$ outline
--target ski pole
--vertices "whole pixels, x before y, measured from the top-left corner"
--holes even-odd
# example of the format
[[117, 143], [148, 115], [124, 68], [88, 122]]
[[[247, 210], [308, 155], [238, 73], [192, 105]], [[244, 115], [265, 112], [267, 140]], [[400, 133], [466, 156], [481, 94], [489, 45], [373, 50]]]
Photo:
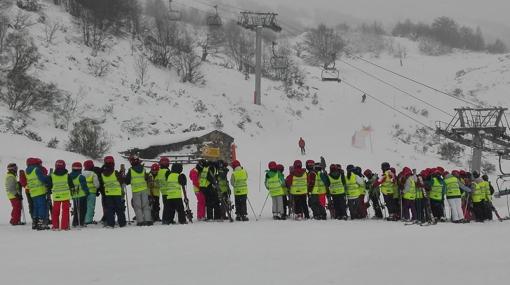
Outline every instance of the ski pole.
[[251, 209], [253, 214], [254, 214], [255, 220], [258, 221], [258, 219], [251, 203], [248, 197], [247, 196], [247, 201]]
[[260, 212], [259, 217], [260, 219], [262, 214], [262, 213], [268, 200], [268, 198], [270, 194], [269, 192], [268, 192], [264, 202], [263, 205], [263, 206]]

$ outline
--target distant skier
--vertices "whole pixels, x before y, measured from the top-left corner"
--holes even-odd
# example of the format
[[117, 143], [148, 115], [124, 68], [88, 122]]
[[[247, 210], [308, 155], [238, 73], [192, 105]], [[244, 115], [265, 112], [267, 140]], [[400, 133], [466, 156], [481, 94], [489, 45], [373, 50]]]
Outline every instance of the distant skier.
[[14, 226], [18, 225], [22, 225], [21, 221], [22, 201], [21, 185], [19, 183], [17, 179], [17, 173], [18, 169], [16, 163], [10, 163], [7, 167], [7, 173], [5, 179], [5, 189], [7, 193], [7, 196], [12, 206], [10, 224]]
[[363, 93], [361, 103], [365, 103], [367, 96], [368, 95], [364, 94]]
[[234, 191], [235, 200], [236, 218], [237, 221], [248, 221], [247, 212], [247, 205], [248, 185], [247, 183], [248, 175], [247, 171], [243, 168], [238, 160], [232, 161], [233, 172], [231, 176], [231, 180], [230, 182], [233, 187]]
[[301, 155], [306, 155], [305, 144], [305, 142], [303, 138], [301, 136], [298, 143], [298, 145], [301, 151]]

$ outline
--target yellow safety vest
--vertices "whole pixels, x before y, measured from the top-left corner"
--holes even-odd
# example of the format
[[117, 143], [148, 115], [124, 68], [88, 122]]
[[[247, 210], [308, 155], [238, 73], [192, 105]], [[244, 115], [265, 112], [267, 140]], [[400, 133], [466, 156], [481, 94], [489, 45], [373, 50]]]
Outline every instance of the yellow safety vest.
[[336, 179], [330, 176], [329, 177], [330, 184], [329, 191], [331, 195], [337, 195], [344, 194], [345, 192], [345, 188], [341, 179], [341, 177], [339, 177]]
[[447, 198], [454, 197], [461, 197], [461, 190], [460, 190], [458, 178], [454, 176], [453, 176], [446, 178], [444, 181], [446, 185], [446, 194]]
[[66, 201], [70, 200], [71, 196], [71, 192], [69, 186], [68, 179], [68, 174], [62, 175], [57, 175], [53, 174], [51, 175], [52, 181], [52, 200], [55, 201]]
[[[14, 179], [15, 181], [17, 180], [15, 175], [11, 173], [8, 173], [5, 178], [5, 189], [7, 190], [8, 187], [7, 186], [8, 179]], [[15, 198], [16, 196], [13, 194], [9, 192], [7, 192], [8, 199], [10, 200]]]
[[315, 181], [314, 186], [312, 190], [312, 194], [318, 194], [316, 195], [324, 194], [326, 193], [326, 189], [325, 185], [320, 176], [320, 173], [317, 172], [315, 177]]
[[75, 190], [72, 194], [72, 198], [75, 199], [81, 198], [86, 196], [86, 195], [81, 186], [79, 179], [82, 175], [80, 173], [74, 180], [73, 178], [73, 183], [75, 187]]
[[115, 172], [114, 171], [111, 175], [107, 176], [104, 174], [102, 174], [103, 181], [104, 185], [105, 195], [108, 196], [122, 196], [122, 188], [115, 174]]
[[147, 182], [145, 179], [145, 171], [142, 171], [142, 173], [135, 172], [131, 167], [130, 171], [131, 175], [131, 189], [133, 193], [139, 193], [137, 192], [147, 191], [148, 185], [147, 186]]
[[408, 192], [404, 193], [403, 198], [407, 200], [415, 200], [417, 195], [416, 194], [417, 191], [414, 179], [410, 177], [410, 178], [407, 179], [410, 181], [410, 187]]
[[234, 195], [236, 196], [243, 195], [247, 195], [248, 193], [248, 187], [247, 183], [248, 175], [246, 171], [246, 170], [242, 169], [242, 168], [238, 170], [234, 170], [233, 174], [234, 182], [233, 189], [234, 187]]
[[290, 188], [290, 194], [293, 195], [305, 195], [307, 192], [307, 174], [305, 173], [301, 177], [295, 176], [293, 176], [293, 180], [292, 184]]
[[491, 201], [492, 199], [490, 191], [490, 185], [488, 181], [483, 181], [479, 183], [479, 185], [481, 189], [483, 196], [483, 200], [486, 201]]
[[158, 197], [160, 192], [162, 194], [160, 195], [166, 196], [168, 192], [169, 188], [167, 183], [167, 179], [166, 174], [168, 171], [168, 169], [160, 169], [156, 177], [154, 177], [154, 182], [156, 186], [159, 190], [158, 192], [154, 191], [156, 196], [157, 193]]
[[389, 170], [384, 173], [385, 178], [386, 178], [384, 182], [380, 185], [380, 191], [385, 195], [390, 195], [394, 194], [395, 188], [395, 184], [391, 181], [390, 170]]
[[346, 181], [347, 194], [348, 198], [352, 199], [357, 198], [360, 196], [360, 187], [356, 180], [356, 175], [352, 173], [351, 174], [350, 179], [349, 177], [348, 179], [346, 175]]
[[182, 187], [179, 183], [178, 180], [179, 174], [177, 173], [170, 173], [170, 174], [167, 179], [167, 184], [168, 188], [167, 195], [167, 199], [178, 199], [182, 198]]
[[284, 189], [282, 188], [282, 184], [280, 180], [280, 178], [278, 174], [273, 172], [273, 176], [268, 177], [266, 181], [266, 186], [268, 190], [270, 193], [271, 197], [283, 196], [285, 193], [284, 194]]
[[44, 195], [47, 193], [47, 189], [45, 185], [40, 181], [36, 174], [36, 169], [34, 168], [31, 173], [27, 173], [26, 177], [27, 179], [27, 188], [30, 189], [30, 197], [32, 198]]
[[95, 173], [87, 177], [85, 177], [86, 179], [88, 189], [90, 194], [95, 194], [97, 193], [97, 189], [94, 184], [94, 178], [96, 174]]
[[480, 184], [483, 182], [479, 182], [481, 183], [473, 183], [474, 187], [471, 198], [472, 200], [472, 202], [477, 203], [484, 201], [484, 194]]
[[204, 167], [200, 173], [199, 187], [204, 188], [208, 187], [210, 184], [210, 183], [207, 178], [208, 177], [209, 167]]
[[439, 179], [434, 177], [432, 181], [432, 184], [430, 194], [430, 199], [437, 201], [442, 201], [442, 195], [443, 187], [439, 180], [437, 180]]

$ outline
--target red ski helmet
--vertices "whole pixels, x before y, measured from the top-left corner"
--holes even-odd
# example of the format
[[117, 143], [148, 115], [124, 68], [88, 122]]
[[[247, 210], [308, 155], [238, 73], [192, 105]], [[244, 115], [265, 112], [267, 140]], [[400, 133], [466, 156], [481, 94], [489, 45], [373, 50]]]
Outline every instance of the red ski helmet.
[[115, 160], [114, 160], [113, 156], [106, 156], [104, 159], [104, 164], [111, 164], [111, 165], [115, 164]]
[[160, 168], [159, 164], [155, 163], [153, 165], [152, 163], [151, 170], [153, 172], [159, 172]]
[[234, 169], [242, 165], [240, 163], [238, 160], [234, 160], [231, 164], [232, 168]]
[[160, 167], [165, 167], [165, 168], [169, 167], [170, 163], [170, 159], [167, 157], [164, 156], [160, 158], [159, 163]]
[[285, 169], [285, 168], [282, 164], [278, 164], [277, 167], [277, 171], [282, 172], [283, 173]]
[[84, 169], [87, 170], [91, 171], [92, 170], [93, 170], [95, 166], [94, 167], [94, 162], [92, 160], [88, 160], [86, 161], [85, 161], [83, 165], [84, 165]]
[[72, 165], [72, 169], [75, 170], [82, 170], [82, 166], [81, 162], [74, 162]]
[[277, 166], [278, 166], [276, 162], [272, 161], [268, 163], [268, 169], [272, 171], [276, 171], [277, 170]]

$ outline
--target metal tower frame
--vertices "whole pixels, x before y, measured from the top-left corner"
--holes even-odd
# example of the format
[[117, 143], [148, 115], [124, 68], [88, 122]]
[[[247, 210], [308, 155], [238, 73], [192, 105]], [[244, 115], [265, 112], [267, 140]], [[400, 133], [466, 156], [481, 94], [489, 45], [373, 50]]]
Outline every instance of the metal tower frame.
[[241, 13], [238, 20], [238, 25], [246, 29], [256, 32], [256, 47], [255, 86], [255, 104], [261, 105], [261, 86], [262, 64], [262, 30], [265, 28], [269, 29], [275, 32], [279, 32], [283, 29], [278, 25], [276, 18], [279, 15], [275, 13], [271, 13], [249, 12], [246, 11]]
[[[473, 154], [471, 170], [480, 172], [481, 164], [482, 152], [488, 152], [496, 154], [500, 156], [506, 156], [510, 154], [510, 136], [507, 132], [509, 125], [505, 113], [509, 108], [497, 107], [492, 108], [459, 108], [455, 109], [455, 115], [451, 121], [447, 124], [442, 122], [437, 123], [436, 128], [436, 133], [473, 149]], [[491, 142], [493, 146], [489, 147], [485, 142]]]

